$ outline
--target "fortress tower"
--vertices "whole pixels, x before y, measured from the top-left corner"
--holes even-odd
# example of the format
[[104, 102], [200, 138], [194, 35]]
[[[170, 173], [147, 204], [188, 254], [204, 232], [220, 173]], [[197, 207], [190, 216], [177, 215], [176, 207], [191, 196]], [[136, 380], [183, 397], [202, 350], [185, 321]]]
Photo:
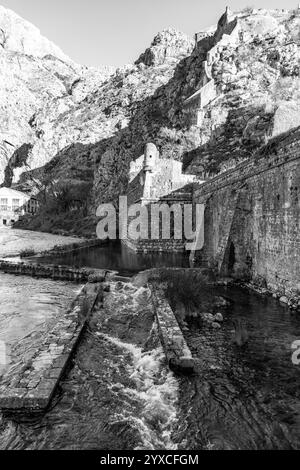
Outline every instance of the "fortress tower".
[[151, 143], [147, 143], [145, 146], [144, 155], [144, 159], [143, 168], [144, 172], [148, 171], [152, 172], [159, 158], [159, 153], [157, 148], [155, 144]]
[[146, 199], [151, 197], [152, 183], [152, 174], [158, 162], [159, 158], [159, 153], [157, 148], [155, 144], [151, 143], [147, 143], [145, 146], [144, 155], [143, 169], [144, 175], [144, 196]]

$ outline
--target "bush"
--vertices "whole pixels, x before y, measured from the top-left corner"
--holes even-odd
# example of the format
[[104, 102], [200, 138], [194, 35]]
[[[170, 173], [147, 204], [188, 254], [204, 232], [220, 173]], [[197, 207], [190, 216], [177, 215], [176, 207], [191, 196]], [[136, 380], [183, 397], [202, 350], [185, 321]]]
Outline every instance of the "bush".
[[212, 286], [208, 284], [209, 278], [200, 272], [171, 269], [160, 273], [160, 281], [165, 288], [165, 294], [174, 312], [180, 312], [180, 320], [185, 319], [181, 317], [188, 316], [197, 311], [205, 310], [210, 307], [214, 297]]
[[36, 254], [34, 249], [32, 248], [27, 248], [29, 249], [25, 249], [21, 251], [20, 256], [21, 258], [25, 258], [34, 256]]

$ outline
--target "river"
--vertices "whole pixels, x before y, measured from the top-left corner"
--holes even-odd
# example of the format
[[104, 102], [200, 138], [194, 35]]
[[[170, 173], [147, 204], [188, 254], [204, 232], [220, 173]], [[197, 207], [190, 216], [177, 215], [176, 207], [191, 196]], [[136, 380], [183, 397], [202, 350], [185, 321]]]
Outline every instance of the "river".
[[56, 264], [80, 267], [88, 267], [102, 269], [108, 269], [117, 271], [124, 276], [131, 276], [139, 272], [150, 268], [171, 267], [189, 267], [189, 257], [184, 253], [150, 253], [146, 254], [134, 252], [126, 246], [118, 241], [111, 241], [103, 246], [79, 249], [71, 252], [62, 253], [58, 256], [46, 256], [29, 259], [31, 261], [48, 264]]
[[[106, 295], [104, 306], [95, 312], [76, 354], [73, 364], [56, 393], [50, 411], [41, 415], [2, 415], [0, 426], [0, 449], [184, 449], [300, 449], [300, 369], [291, 362], [291, 343], [300, 337], [300, 318], [270, 297], [266, 298], [239, 288], [219, 288], [215, 293], [227, 300], [227, 305], [221, 308], [225, 321], [218, 331], [194, 318], [189, 319], [185, 335], [197, 363], [196, 372], [192, 377], [175, 377], [166, 366], [154, 322], [153, 312], [150, 307], [148, 290], [121, 282], [112, 284], [112, 292]], [[241, 348], [234, 343], [233, 322], [234, 318], [242, 318], [249, 334], [248, 344]]]

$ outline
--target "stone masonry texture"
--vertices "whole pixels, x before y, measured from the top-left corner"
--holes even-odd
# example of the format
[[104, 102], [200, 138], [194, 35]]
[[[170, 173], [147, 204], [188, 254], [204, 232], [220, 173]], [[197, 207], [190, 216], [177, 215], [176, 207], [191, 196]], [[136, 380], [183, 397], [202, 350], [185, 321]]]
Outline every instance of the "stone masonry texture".
[[238, 278], [247, 277], [254, 281], [266, 284], [271, 290], [293, 295], [300, 292], [300, 146], [299, 130], [294, 133], [274, 139], [250, 160], [202, 185], [194, 193], [194, 202], [205, 203], [205, 243], [200, 259], [223, 275], [234, 275]]

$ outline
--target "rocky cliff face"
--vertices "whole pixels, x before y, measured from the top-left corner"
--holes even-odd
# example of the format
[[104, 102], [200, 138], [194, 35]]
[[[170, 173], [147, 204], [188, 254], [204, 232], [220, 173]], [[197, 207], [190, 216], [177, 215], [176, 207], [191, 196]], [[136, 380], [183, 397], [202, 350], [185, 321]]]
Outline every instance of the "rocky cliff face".
[[[202, 122], [197, 126], [191, 125], [184, 111], [184, 100], [197, 91], [203, 81], [204, 71], [204, 62], [212, 46], [210, 35], [201, 40], [191, 54], [181, 57], [167, 83], [157, 89], [152, 96], [148, 97], [138, 105], [127, 128], [113, 138], [107, 144], [100, 143], [97, 150], [99, 164], [95, 174], [94, 189], [96, 203], [113, 199], [116, 185], [120, 191], [126, 191], [126, 178], [129, 162], [141, 154], [141, 146], [148, 141], [154, 141], [163, 156], [183, 160], [187, 171], [201, 175], [213, 175], [234, 166], [239, 162], [250, 157], [254, 151], [274, 135], [300, 125], [300, 116], [298, 112], [300, 100], [300, 75], [299, 71], [300, 55], [300, 11], [260, 11], [243, 12], [238, 15], [239, 36], [237, 42], [230, 43], [222, 49], [217, 61], [213, 64], [211, 73], [217, 88], [217, 98], [203, 109]], [[152, 57], [162, 57], [157, 51], [156, 40], [151, 54], [148, 50], [140, 59], [147, 63], [148, 71], [154, 66]]]
[[[146, 142], [154, 141], [164, 157], [183, 160], [187, 171], [206, 175], [218, 173], [247, 158], [272, 136], [299, 125], [300, 83], [300, 10], [290, 11], [247, 10], [238, 14], [238, 41], [227, 43], [211, 66], [211, 76], [216, 86], [218, 96], [201, 110], [201, 122], [196, 125], [187, 120], [184, 101], [204, 84], [205, 62], [212, 47], [212, 28], [199, 42], [195, 49], [193, 39], [173, 30], [167, 30], [157, 35], [151, 45], [134, 64], [119, 69], [104, 81], [102, 71], [81, 68], [66, 60], [50, 55], [42, 58], [4, 49], [0, 52], [6, 71], [4, 76], [6, 103], [0, 118], [1, 132], [5, 128], [9, 134], [3, 133], [2, 169], [6, 164], [6, 183], [19, 180], [23, 183], [42, 186], [45, 190], [55, 181], [65, 186], [87, 184], [86, 191], [87, 209], [84, 216], [90, 221], [87, 225], [92, 228], [96, 204], [115, 200], [119, 193], [126, 193], [130, 161], [139, 157]], [[47, 216], [48, 230], [66, 227], [66, 215], [59, 224]], [[35, 228], [43, 228], [44, 217], [35, 219]], [[215, 36], [219, 39], [223, 36], [218, 30]], [[11, 79], [19, 81], [12, 87]], [[16, 112], [21, 103], [22, 113]], [[44, 77], [42, 87], [40, 77]]]
[[24, 20], [12, 11], [3, 7], [0, 4], [0, 45], [4, 50], [36, 57], [42, 58], [48, 55], [52, 55], [63, 61], [70, 63], [72, 61], [61, 51], [62, 50], [40, 34], [40, 31], [35, 26]]
[[[43, 165], [48, 161], [65, 145], [71, 141], [67, 138], [59, 143], [54, 141], [50, 143], [52, 136], [48, 135], [49, 149], [43, 149], [42, 153], [36, 144], [47, 131], [47, 124], [56, 119], [57, 115], [71, 110], [91, 92], [99, 87], [113, 72], [113, 68], [105, 68], [98, 70], [80, 66], [71, 61], [60, 49], [41, 35], [38, 29], [12, 12], [0, 6], [0, 183], [4, 181], [6, 185], [10, 185], [13, 180], [17, 181], [20, 174], [26, 168], [30, 168], [30, 157], [33, 162], [33, 168]], [[46, 116], [44, 129], [39, 129], [38, 125], [39, 121], [37, 115]], [[21, 146], [23, 150], [23, 158], [17, 158]], [[25, 144], [28, 152], [24, 155]]]

